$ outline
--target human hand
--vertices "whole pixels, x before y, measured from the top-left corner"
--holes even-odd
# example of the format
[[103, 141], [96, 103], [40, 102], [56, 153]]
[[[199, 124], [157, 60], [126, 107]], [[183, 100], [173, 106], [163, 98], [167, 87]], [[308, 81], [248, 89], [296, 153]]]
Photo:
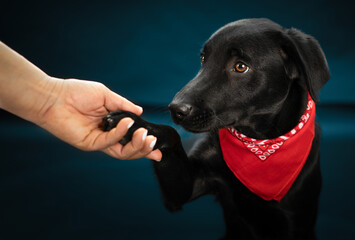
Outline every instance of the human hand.
[[50, 99], [47, 100], [40, 112], [40, 120], [37, 124], [64, 141], [82, 150], [91, 151], [100, 150], [115, 158], [122, 159], [135, 159], [145, 157], [159, 161], [163, 154], [158, 150], [152, 151], [156, 140], [155, 136], [147, 135], [147, 130], [143, 128], [136, 130], [131, 141], [124, 146], [117, 142], [123, 138], [130, 126], [132, 126], [133, 120], [129, 118], [125, 118], [120, 121], [117, 126], [108, 132], [104, 132], [99, 126], [102, 122], [102, 118], [110, 112], [120, 110], [124, 110], [132, 112], [137, 115], [141, 115], [142, 109], [129, 101], [110, 90], [102, 84], [97, 82], [72, 79], [65, 80], [54, 78], [48, 80], [53, 82], [53, 86]]
[[126, 133], [133, 119], [122, 119], [115, 128], [108, 132], [103, 132], [99, 127], [103, 117], [111, 111], [124, 110], [130, 111], [138, 115], [142, 114], [142, 109], [120, 96], [111, 91], [101, 83], [72, 79], [66, 80], [50, 77], [22, 56], [4, 44], [0, 41], [0, 107], [22, 118], [37, 124], [66, 142], [80, 149], [89, 151], [100, 150], [115, 158], [124, 159], [131, 159], [145, 157], [160, 161], [162, 155], [159, 150], [152, 151], [156, 138], [152, 136], [146, 136], [147, 131], [143, 129], [136, 130], [131, 141], [127, 145], [123, 146], [118, 142]]

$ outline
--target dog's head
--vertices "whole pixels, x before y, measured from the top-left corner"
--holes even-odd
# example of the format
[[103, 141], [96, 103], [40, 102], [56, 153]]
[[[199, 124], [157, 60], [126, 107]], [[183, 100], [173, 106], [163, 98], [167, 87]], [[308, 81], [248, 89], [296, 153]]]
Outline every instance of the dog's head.
[[255, 121], [259, 121], [274, 117], [281, 111], [283, 104], [289, 96], [291, 89], [297, 86], [310, 94], [313, 99], [317, 100], [319, 91], [329, 78], [328, 66], [324, 55], [318, 43], [314, 38], [295, 29], [286, 29], [267, 19], [247, 19], [230, 23], [215, 32], [206, 42], [201, 53], [201, 68], [197, 75], [179, 92], [178, 92], [169, 106], [173, 120], [190, 132], [203, 132], [230, 126], [240, 127], [252, 125]]

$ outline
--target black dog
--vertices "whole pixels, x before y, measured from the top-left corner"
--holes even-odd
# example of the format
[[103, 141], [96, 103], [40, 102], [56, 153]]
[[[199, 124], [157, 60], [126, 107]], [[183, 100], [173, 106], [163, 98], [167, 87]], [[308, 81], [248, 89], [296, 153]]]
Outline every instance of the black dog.
[[[312, 119], [307, 122], [308, 129], [315, 133], [307, 140], [297, 140], [300, 147], [299, 155], [304, 155], [305, 164], [301, 164], [293, 180], [288, 181], [289, 186], [283, 189], [283, 194], [270, 198], [247, 184], [238, 174], [242, 169], [233, 169], [233, 164], [236, 159], [230, 158], [231, 163], [224, 157], [228, 155], [221, 148], [221, 129], [229, 129], [228, 134], [245, 145], [246, 153], [252, 157], [246, 163], [254, 162], [257, 166], [272, 164], [276, 159], [287, 166], [291, 165], [298, 159], [289, 156], [285, 146], [275, 146], [286, 152], [282, 155], [272, 149], [268, 152], [262, 150], [258, 153], [249, 146], [265, 139], [286, 139], [295, 132], [294, 127], [299, 125], [300, 137], [303, 133], [300, 118], [306, 118], [309, 114], [304, 114], [312, 102], [308, 96], [317, 101], [319, 91], [329, 78], [328, 66], [322, 50], [315, 39], [295, 29], [286, 29], [267, 19], [249, 19], [233, 22], [223, 27], [211, 36], [205, 44], [201, 54], [201, 68], [197, 76], [186, 85], [175, 97], [169, 106], [173, 120], [191, 132], [206, 132], [204, 139], [199, 141], [187, 156], [184, 150], [176, 130], [168, 126], [152, 124], [130, 113], [122, 111], [111, 113], [103, 120], [105, 130], [112, 129], [121, 118], [129, 116], [135, 120], [135, 124], [120, 143], [125, 144], [131, 139], [133, 131], [140, 127], [144, 127], [159, 139], [156, 145], [164, 154], [161, 162], [153, 163], [156, 174], [160, 184], [166, 207], [172, 211], [181, 209], [182, 205], [203, 195], [212, 194], [216, 196], [223, 209], [226, 226], [226, 234], [224, 239], [315, 239], [314, 227], [316, 221], [318, 201], [321, 185], [320, 160], [320, 129], [317, 124], [312, 124]], [[279, 174], [283, 175], [287, 171], [282, 169], [267, 169], [251, 176], [250, 183], [254, 184], [253, 179], [265, 174], [273, 177]], [[237, 160], [241, 155], [237, 152], [235, 156]], [[298, 154], [298, 148], [292, 152]], [[247, 139], [253, 142], [242, 142]], [[275, 144], [283, 144], [275, 140]], [[284, 145], [292, 141], [286, 140]], [[257, 144], [252, 146], [263, 147]]]

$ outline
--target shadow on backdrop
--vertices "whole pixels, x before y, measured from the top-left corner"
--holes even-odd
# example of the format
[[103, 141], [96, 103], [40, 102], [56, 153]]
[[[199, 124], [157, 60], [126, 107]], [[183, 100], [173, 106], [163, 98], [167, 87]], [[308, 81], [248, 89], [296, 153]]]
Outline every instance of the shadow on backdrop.
[[[216, 1], [181, 1], [175, 4], [164, 1], [134, 1], [130, 3], [117, 1], [75, 1], [3, 1], [1, 6], [0, 25], [0, 40], [24, 56], [50, 75], [58, 77], [86, 79], [100, 81], [118, 93], [145, 107], [144, 118], [154, 122], [173, 125], [165, 108], [176, 92], [194, 76], [199, 68], [199, 52], [204, 42], [216, 30], [225, 24], [242, 18], [267, 17], [285, 27], [295, 27], [315, 37], [320, 43], [327, 57], [332, 77], [321, 93], [321, 104], [317, 109], [318, 118], [323, 128], [322, 151], [323, 188], [317, 230], [319, 239], [353, 239], [355, 235], [354, 203], [355, 197], [352, 173], [355, 166], [353, 151], [355, 147], [355, 83], [352, 72], [355, 61], [355, 34], [352, 17], [355, 7], [347, 1], [281, 1], [253, 1], [241, 2], [220, 0]], [[32, 239], [153, 239], [217, 239], [225, 232], [221, 210], [212, 197], [204, 197], [192, 203], [187, 204], [182, 212], [171, 214], [164, 209], [157, 184], [149, 160], [121, 161], [111, 159], [103, 154], [82, 152], [63, 143], [37, 127], [5, 112], [0, 111], [0, 239], [20, 239], [24, 237]], [[189, 145], [194, 137], [175, 126], [183, 137], [185, 144]]]

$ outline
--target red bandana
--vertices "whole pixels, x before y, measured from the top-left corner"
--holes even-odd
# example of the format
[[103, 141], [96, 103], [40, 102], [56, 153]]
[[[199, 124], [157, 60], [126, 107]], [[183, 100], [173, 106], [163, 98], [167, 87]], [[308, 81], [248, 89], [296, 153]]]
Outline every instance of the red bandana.
[[223, 129], [219, 130], [220, 143], [225, 162], [237, 178], [251, 191], [265, 200], [277, 200], [279, 203], [288, 191], [300, 172], [305, 163], [312, 145], [314, 134], [315, 104], [309, 95], [307, 108], [301, 117], [299, 122], [296, 127], [286, 134], [274, 139], [258, 140], [247, 137], [233, 128]]

